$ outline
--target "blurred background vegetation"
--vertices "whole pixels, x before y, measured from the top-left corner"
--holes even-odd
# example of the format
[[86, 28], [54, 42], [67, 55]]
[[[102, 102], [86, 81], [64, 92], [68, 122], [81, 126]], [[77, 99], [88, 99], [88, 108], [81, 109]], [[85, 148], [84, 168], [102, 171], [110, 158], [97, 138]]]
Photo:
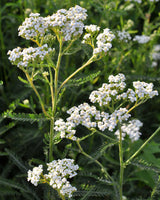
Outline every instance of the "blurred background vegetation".
[[[120, 30], [126, 30], [133, 36], [137, 34], [152, 35], [152, 39], [149, 43], [142, 45], [134, 43], [113, 42], [113, 48], [102, 60], [87, 67], [78, 77], [79, 78], [95, 73], [99, 71], [99, 75], [91, 81], [76, 87], [68, 87], [58, 107], [59, 112], [59, 116], [65, 115], [65, 111], [72, 106], [88, 101], [88, 97], [91, 91], [97, 88], [107, 81], [108, 76], [111, 74], [115, 75], [120, 72], [126, 75], [128, 84], [137, 79], [148, 82], [153, 82], [160, 94], [159, 82], [160, 84], [160, 62], [155, 68], [151, 67], [152, 61], [150, 56], [154, 45], [160, 44], [160, 1], [151, 5], [148, 1], [144, 1], [142, 5], [132, 3], [118, 0], [113, 1], [109, 0], [37, 0], [0, 0], [0, 90], [0, 162], [0, 200], [38, 199], [47, 200], [47, 191], [50, 189], [41, 187], [36, 188], [26, 181], [26, 173], [29, 168], [40, 163], [45, 160], [46, 148], [44, 136], [48, 130], [48, 123], [44, 121], [33, 122], [31, 123], [25, 119], [20, 121], [15, 117], [7, 117], [9, 113], [30, 113], [22, 101], [29, 99], [31, 103], [31, 111], [39, 113], [40, 111], [39, 104], [32, 91], [31, 88], [24, 87], [23, 83], [19, 80], [18, 76], [25, 77], [17, 67], [11, 65], [8, 59], [7, 52], [17, 47], [30, 47], [32, 43], [18, 36], [18, 28], [30, 12], [38, 12], [43, 16], [51, 15], [59, 9], [63, 8], [67, 9], [77, 4], [87, 9], [88, 17], [85, 24], [95, 24], [103, 28], [108, 27], [113, 31]], [[132, 167], [126, 170], [125, 188], [124, 193], [131, 199], [150, 199], [150, 194], [152, 190], [156, 190], [153, 199], [160, 199], [159, 193], [160, 151], [160, 137], [156, 136], [152, 142], [147, 146], [145, 151], [140, 154], [140, 159], [134, 162]], [[68, 141], [63, 141], [55, 147], [54, 152], [55, 159], [62, 158], [66, 156], [74, 158], [84, 171], [75, 180], [75, 184], [79, 185], [79, 189], [75, 194], [73, 198], [82, 200], [93, 199], [112, 199], [112, 190], [105, 181], [98, 179], [101, 174], [100, 170], [93, 164], [79, 155], [74, 144], [71, 145]], [[140, 146], [146, 138], [153, 133], [160, 123], [160, 99], [157, 97], [143, 105], [134, 111], [133, 115], [139, 119], [144, 123], [141, 140], [135, 143], [130, 147], [134, 152], [138, 146]], [[76, 66], [80, 66], [91, 54], [91, 51], [87, 47], [79, 48], [79, 46], [74, 48], [76, 53], [63, 58], [63, 68], [60, 75], [62, 79], [75, 70]], [[108, 166], [110, 173], [118, 170], [117, 155], [116, 156], [117, 149], [113, 147], [109, 147], [106, 151], [102, 163]], [[104, 148], [98, 149], [100, 145], [103, 147], [103, 139], [97, 136], [94, 136], [84, 144], [84, 148], [89, 152], [93, 152], [95, 157]], [[45, 94], [45, 88], [41, 82], [40, 87], [44, 88]], [[116, 173], [112, 176], [119, 176]], [[80, 131], [86, 131], [81, 128]], [[154, 169], [150, 166], [154, 165]]]

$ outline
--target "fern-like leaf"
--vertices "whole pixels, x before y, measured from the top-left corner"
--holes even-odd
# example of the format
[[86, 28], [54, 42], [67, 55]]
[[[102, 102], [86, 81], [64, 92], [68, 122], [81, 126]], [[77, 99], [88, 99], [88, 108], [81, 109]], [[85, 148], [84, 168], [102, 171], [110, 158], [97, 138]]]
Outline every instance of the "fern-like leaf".
[[98, 75], [102, 72], [98, 71], [98, 72], [90, 74], [90, 75], [77, 79], [73, 79], [67, 82], [69, 83], [66, 85], [70, 86], [74, 85], [75, 86], [79, 86], [87, 82], [92, 81], [98, 76], [100, 76]]
[[12, 122], [7, 125], [1, 128], [0, 129], [0, 135], [4, 134], [5, 133], [10, 129], [14, 127], [16, 124], [15, 122]]
[[31, 123], [37, 122], [41, 121], [40, 122], [48, 120], [43, 114], [32, 114], [32, 113], [30, 114], [26, 113], [28, 114], [24, 113], [15, 113], [5, 112], [3, 116], [6, 118], [10, 118], [14, 120], [21, 121], [27, 121]]
[[136, 159], [132, 161], [131, 164], [145, 170], [149, 170], [157, 173], [160, 173], [160, 169], [156, 167], [152, 166], [152, 164], [147, 162], [147, 161], [142, 160], [144, 159], [138, 159], [140, 160]]
[[28, 191], [23, 188], [25, 187], [23, 187], [19, 184], [14, 181], [3, 178], [1, 178], [0, 181], [0, 185], [7, 186], [12, 188], [17, 189], [23, 192], [27, 192]]
[[18, 157], [15, 153], [10, 151], [11, 150], [5, 149], [8, 154], [10, 158], [13, 162], [22, 172], [26, 173], [27, 169], [27, 168], [24, 164], [22, 160], [19, 158]]

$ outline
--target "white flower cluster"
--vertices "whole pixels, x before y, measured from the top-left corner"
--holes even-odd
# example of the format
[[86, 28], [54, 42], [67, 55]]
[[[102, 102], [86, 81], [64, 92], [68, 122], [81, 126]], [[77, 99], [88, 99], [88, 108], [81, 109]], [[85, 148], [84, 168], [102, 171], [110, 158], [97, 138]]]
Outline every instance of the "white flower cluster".
[[[103, 33], [98, 34], [98, 37], [97, 34], [100, 30], [100, 29], [101, 28], [96, 25], [90, 24], [92, 25], [86, 26], [85, 25], [85, 29], [87, 33], [84, 35], [82, 43], [85, 43], [91, 45], [93, 49], [93, 54], [96, 55], [100, 54], [105, 53], [112, 47], [111, 41], [115, 38], [115, 35], [110, 31], [111, 30], [107, 28], [103, 30]], [[95, 48], [93, 43], [95, 38], [96, 38], [96, 45], [97, 47]]]
[[55, 125], [54, 129], [58, 132], [60, 132], [60, 137], [62, 138], [66, 138], [74, 140], [78, 139], [74, 136], [76, 132], [74, 129], [75, 128], [75, 124], [71, 122], [66, 122], [62, 119], [57, 120], [55, 121]]
[[117, 31], [117, 35], [120, 41], [121, 40], [125, 42], [129, 42], [127, 41], [131, 40], [131, 37], [129, 33], [125, 31]]
[[82, 43], [87, 43], [85, 44], [94, 45], [92, 43], [94, 42], [92, 41], [96, 36], [99, 31], [100, 31], [100, 27], [99, 27], [96, 25], [90, 24], [92, 25], [89, 25], [85, 26], [86, 33], [83, 38]]
[[64, 40], [67, 41], [72, 39], [75, 37], [80, 36], [83, 32], [84, 25], [83, 22], [86, 18], [87, 16], [86, 11], [87, 13], [87, 10], [77, 5], [76, 6], [69, 9], [70, 10], [62, 9], [58, 10], [57, 13], [52, 15], [45, 18], [46, 23], [50, 29], [54, 29], [54, 28], [58, 29], [58, 31], [62, 33], [64, 37]]
[[133, 41], [136, 41], [141, 44], [144, 44], [150, 41], [150, 36], [140, 35], [136, 35], [133, 39]]
[[57, 13], [50, 16], [44, 17], [40, 17], [40, 13], [31, 13], [28, 18], [25, 19], [25, 20], [19, 28], [19, 35], [28, 40], [30, 39], [33, 40], [40, 37], [43, 37], [49, 29], [53, 29], [55, 28], [60, 32], [63, 34], [65, 42], [66, 41], [71, 40], [73, 36], [74, 37], [80, 36], [83, 32], [84, 25], [83, 22], [86, 18], [87, 14], [86, 15], [87, 10], [77, 5], [75, 7], [71, 7], [69, 10], [61, 9], [57, 11]]
[[141, 2], [142, 4], [142, 0], [124, 0], [126, 1], [135, 2], [140, 4]]
[[133, 90], [129, 88], [126, 92], [124, 92], [121, 94], [117, 95], [116, 99], [118, 100], [123, 99], [124, 100], [128, 100], [133, 103], [134, 102], [137, 100], [136, 95], [136, 94]]
[[152, 67], [156, 67], [158, 64], [158, 60], [160, 60], [160, 45], [158, 44], [154, 46], [153, 49], [152, 54], [151, 52], [151, 57], [153, 62], [152, 63]]
[[[139, 132], [140, 128], [144, 125], [143, 124], [140, 120], [136, 119], [130, 121], [126, 124], [124, 124], [121, 126], [122, 136], [122, 140], [124, 140], [124, 138], [127, 134], [128, 135], [132, 142], [136, 141], [140, 138], [141, 132]], [[115, 133], [115, 134], [119, 140], [120, 137], [120, 133], [118, 129]]]
[[24, 22], [22, 24], [18, 29], [19, 33], [18, 35], [28, 40], [37, 38], [38, 37], [42, 37], [44, 36], [46, 31], [47, 31], [48, 26], [45, 22], [45, 21], [43, 17], [39, 17], [40, 14], [38, 13], [31, 13], [29, 16], [29, 18], [26, 18]]
[[99, 32], [100, 31], [100, 27], [96, 25], [90, 24], [92, 25], [87, 25], [86, 24], [85, 29], [87, 32], [92, 32], [90, 33], [95, 32]]
[[159, 2], [159, 0], [148, 0], [151, 2]]
[[94, 91], [90, 94], [89, 98], [92, 103], [96, 103], [97, 102], [100, 106], [107, 105], [111, 102], [114, 97], [115, 99], [118, 94], [120, 90], [121, 92], [125, 87], [126, 85], [124, 81], [125, 81], [125, 76], [122, 74], [115, 75], [117, 76], [110, 75], [108, 79], [110, 84], [104, 83], [100, 89]]
[[60, 192], [63, 196], [67, 196], [70, 198], [72, 197], [72, 193], [76, 191], [77, 190], [75, 186], [74, 188], [67, 179], [67, 178], [71, 178], [77, 175], [77, 172], [76, 172], [79, 168], [79, 166], [78, 165], [74, 165], [74, 160], [72, 159], [65, 159], [67, 158], [60, 160], [55, 160], [47, 164], [48, 166], [47, 171], [48, 169], [49, 173], [44, 175], [45, 179], [49, 181], [50, 186], [55, 189], [60, 191]]
[[40, 179], [40, 177], [43, 171], [43, 166], [41, 165], [37, 166], [39, 167], [34, 167], [32, 171], [30, 169], [28, 172], [28, 176], [27, 180], [30, 181], [31, 181], [32, 184], [36, 186], [37, 186]]
[[73, 187], [67, 179], [67, 178], [71, 178], [77, 175], [77, 172], [76, 172], [79, 168], [79, 166], [78, 165], [74, 165], [74, 160], [65, 158], [66, 159], [59, 160], [55, 160], [49, 163], [47, 163], [48, 169], [47, 167], [48, 174], [44, 174], [43, 176], [43, 166], [41, 165], [37, 166], [39, 167], [34, 167], [32, 171], [30, 169], [28, 172], [28, 177], [27, 179], [29, 182], [30, 180], [33, 185], [37, 186], [39, 182], [44, 183], [49, 183], [49, 184], [52, 188], [60, 191], [60, 192], [63, 196], [67, 196], [70, 198], [72, 197], [72, 193], [77, 190], [75, 187]]
[[[128, 120], [131, 116], [126, 108], [120, 108], [112, 112], [111, 114], [97, 110], [95, 106], [91, 106], [87, 103], [83, 103], [77, 107], [75, 106], [68, 110], [67, 112], [70, 116], [66, 119], [66, 123], [63, 119], [56, 120], [54, 129], [60, 132], [60, 138], [67, 138], [73, 140], [77, 140], [76, 133], [76, 127], [80, 124], [88, 129], [93, 128], [97, 128], [102, 131], [106, 130], [113, 131], [117, 127], [118, 122], [123, 123]], [[89, 98], [92, 103], [97, 103], [101, 106], [109, 105], [110, 101], [118, 103], [117, 102], [122, 99], [125, 101], [130, 101], [131, 103], [140, 101], [143, 99], [151, 98], [159, 93], [155, 90], [153, 90], [153, 83], [148, 83], [137, 81], [133, 83], [134, 90], [129, 88], [125, 93], [124, 90], [126, 85], [125, 78], [124, 74], [120, 74], [116, 75], [117, 76], [110, 75], [108, 79], [109, 79], [109, 84], [105, 83], [98, 90], [91, 93]], [[127, 133], [133, 142], [138, 138], [139, 132], [135, 132], [134, 136], [133, 131], [129, 134], [125, 129], [123, 136]], [[132, 120], [126, 128], [134, 128], [135, 131], [134, 126], [140, 127], [141, 126], [139, 122], [135, 120], [135, 121]]]
[[128, 119], [131, 115], [126, 113], [129, 111], [125, 108], [120, 108], [119, 110], [115, 110], [110, 116], [108, 113], [102, 113], [102, 120], [98, 122], [98, 128], [102, 131], [106, 130], [107, 128], [109, 131], [113, 131], [117, 125], [118, 122], [127, 121]]
[[54, 128], [55, 130], [60, 132], [61, 139], [62, 138], [67, 138], [73, 140], [77, 140], [77, 138], [75, 135], [76, 131], [75, 128], [80, 124], [87, 128], [93, 128], [97, 127], [101, 130], [103, 131], [107, 129], [110, 131], [113, 131], [117, 125], [118, 122], [127, 121], [130, 116], [130, 114], [126, 113], [129, 111], [125, 108], [120, 108], [119, 110], [115, 110], [111, 115], [108, 113], [98, 111], [95, 106], [91, 106], [87, 103], [83, 103], [77, 107], [75, 106], [66, 112], [71, 116], [67, 118], [65, 123], [63, 119], [60, 119], [55, 122], [55, 126]]
[[111, 30], [107, 28], [103, 30], [103, 33], [101, 33], [97, 36], [96, 40], [97, 39], [96, 45], [97, 43], [97, 48], [94, 48], [93, 53], [93, 54], [98, 55], [96, 54], [106, 53], [112, 46], [111, 42], [115, 37], [115, 35], [110, 31]]
[[137, 81], [135, 82], [133, 82], [133, 87], [134, 85], [136, 95], [140, 98], [153, 98], [153, 97], [158, 95], [158, 91], [157, 90], [153, 90], [153, 85], [154, 87], [153, 83], [148, 83]]
[[[55, 130], [60, 132], [60, 137], [63, 138], [67, 138], [72, 140], [76, 140], [77, 138], [75, 135], [76, 132], [75, 127], [79, 125], [80, 124], [88, 128], [91, 128], [96, 127], [96, 120], [100, 120], [101, 118], [100, 111], [97, 111], [95, 106], [91, 106], [87, 103], [83, 103], [77, 107], [75, 106], [68, 110], [67, 113], [71, 116], [67, 118], [65, 123], [63, 119], [60, 119], [55, 122], [55, 126], [54, 128]], [[94, 122], [93, 120], [94, 118]]]
[[49, 46], [46, 44], [40, 47], [35, 48], [31, 47], [22, 49], [19, 47], [16, 48], [11, 51], [10, 49], [7, 54], [9, 55], [9, 60], [10, 60], [12, 64], [19, 66], [17, 67], [23, 66], [21, 67], [26, 67], [30, 64], [28, 63], [33, 63], [35, 60], [40, 62], [43, 61], [46, 56], [47, 55], [51, 52], [55, 50], [47, 47]]
[[[136, 2], [140, 4], [141, 2], [142, 4], [142, 0], [126, 0], [124, 1]], [[160, 0], [149, 0], [149, 2], [158, 2]]]

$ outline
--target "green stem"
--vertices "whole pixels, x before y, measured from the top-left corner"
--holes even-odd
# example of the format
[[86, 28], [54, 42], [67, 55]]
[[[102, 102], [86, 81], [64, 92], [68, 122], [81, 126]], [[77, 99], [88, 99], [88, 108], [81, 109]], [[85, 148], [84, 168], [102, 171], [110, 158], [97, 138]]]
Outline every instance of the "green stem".
[[[49, 84], [50, 86], [51, 97], [52, 107], [52, 112], [53, 112], [54, 104], [54, 98], [53, 85], [53, 77], [51, 67], [49, 66], [50, 80]], [[53, 113], [52, 113], [52, 114], [53, 114]]]
[[112, 178], [108, 173], [102, 164], [97, 160], [96, 160], [85, 152], [84, 151], [82, 147], [79, 142], [79, 140], [76, 141], [76, 142], [79, 148], [81, 153], [85, 156], [93, 161], [101, 167], [101, 171], [104, 173], [106, 178], [108, 179], [109, 178], [112, 182], [113, 183], [114, 182]]
[[119, 153], [120, 167], [120, 181], [119, 185], [120, 183], [119, 188], [120, 196], [120, 200], [122, 200], [123, 192], [123, 179], [124, 169], [123, 158], [123, 154], [122, 139], [122, 133], [120, 123], [119, 126], [119, 130], [120, 134], [119, 143]]
[[23, 71], [25, 72], [27, 79], [34, 91], [38, 98], [43, 112], [47, 117], [51, 118], [51, 117], [47, 112], [45, 109], [44, 105], [39, 93], [34, 85], [34, 84], [29, 75], [24, 69]]
[[65, 48], [62, 54], [62, 55], [65, 54], [66, 51], [69, 50], [75, 40], [72, 40], [69, 45]]
[[79, 140], [76, 141], [76, 142], [79, 148], [81, 153], [85, 156], [93, 161], [98, 165], [100, 166], [101, 170], [104, 174], [107, 180], [109, 178], [111, 182], [111, 183], [113, 186], [115, 194], [117, 194], [117, 184], [114, 180], [109, 174], [102, 164], [97, 160], [96, 160], [85, 152], [84, 151], [81, 145], [80, 144]]
[[50, 86], [52, 102], [52, 113], [53, 118], [51, 119], [50, 126], [49, 147], [49, 161], [51, 162], [53, 159], [53, 145], [54, 129], [54, 123], [56, 111], [57, 100], [58, 96], [58, 78], [60, 65], [62, 54], [62, 38], [59, 42], [59, 53], [57, 63], [55, 70], [54, 85], [54, 93], [53, 90], [53, 81], [51, 69], [50, 70]]
[[125, 165], [128, 165], [132, 159], [136, 156], [137, 156], [137, 155], [147, 144], [160, 130], [160, 126], [158, 129], [157, 127], [157, 130], [147, 139], [145, 143], [144, 142], [142, 146], [141, 144], [141, 147], [128, 159], [125, 163]]
[[59, 192], [61, 191], [57, 191], [59, 195], [62, 200], [65, 200], [65, 196], [64, 196]]
[[80, 71], [86, 67], [87, 65], [91, 64], [96, 56], [94, 54], [88, 61], [74, 72], [66, 79], [65, 80], [61, 85], [60, 84], [59, 91], [60, 91], [63, 86], [74, 76]]
[[50, 134], [49, 147], [49, 161], [50, 163], [53, 159], [53, 143], [54, 129], [54, 119], [55, 118], [51, 119], [50, 124]]

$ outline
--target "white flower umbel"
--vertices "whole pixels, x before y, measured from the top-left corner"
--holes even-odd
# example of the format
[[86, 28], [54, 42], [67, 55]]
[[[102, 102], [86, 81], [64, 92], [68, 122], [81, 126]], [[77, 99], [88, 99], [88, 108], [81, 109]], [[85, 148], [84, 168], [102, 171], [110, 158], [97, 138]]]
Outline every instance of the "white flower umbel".
[[112, 46], [111, 42], [115, 37], [115, 35], [110, 31], [111, 30], [107, 28], [103, 30], [103, 33], [101, 33], [97, 36], [96, 40], [97, 38], [97, 43], [96, 41], [97, 46], [95, 49], [94, 47], [93, 54], [97, 55], [98, 54], [107, 53]]
[[87, 13], [87, 10], [77, 5], [76, 6], [71, 8], [68, 10], [63, 9], [56, 11], [58, 12], [54, 14], [45, 18], [46, 23], [50, 29], [55, 30], [62, 34], [64, 38], [65, 41], [67, 41], [71, 40], [76, 37], [80, 36], [83, 32], [84, 25], [83, 22], [86, 18], [87, 16], [86, 11]]
[[9, 59], [10, 60], [12, 64], [17, 65], [19, 67], [26, 67], [30, 64], [36, 61], [38, 63], [44, 60], [44, 59], [49, 53], [54, 51], [55, 49], [48, 48], [48, 45], [46, 44], [40, 47], [35, 48], [31, 47], [22, 49], [19, 47], [16, 48], [11, 51], [10, 50], [8, 51]]
[[124, 0], [126, 1], [135, 2], [140, 4], [141, 2], [142, 4], [142, 0]]
[[67, 138], [72, 140], [76, 140], [78, 138], [75, 136], [76, 132], [75, 127], [79, 125], [80, 124], [88, 128], [92, 128], [96, 127], [97, 124], [96, 121], [101, 119], [100, 111], [97, 110], [95, 106], [91, 106], [87, 103], [83, 103], [77, 107], [75, 106], [68, 110], [67, 113], [71, 116], [66, 119], [68, 121], [66, 122], [62, 119], [60, 119], [55, 122], [55, 126], [54, 129], [59, 132], [60, 132], [60, 137], [63, 138]]
[[129, 111], [125, 108], [121, 108], [118, 110], [116, 110], [110, 115], [107, 113], [102, 112], [101, 117], [102, 117], [101, 121], [98, 122], [98, 128], [102, 131], [106, 130], [107, 128], [109, 131], [113, 131], [117, 125], [118, 122], [127, 121], [128, 119], [131, 115], [127, 113]]
[[158, 91], [157, 90], [153, 90], [153, 85], [154, 87], [153, 83], [147, 83], [138, 81], [134, 81], [136, 82], [133, 82], [133, 87], [134, 85], [136, 95], [140, 98], [152, 98], [157, 95], [158, 95]]
[[[59, 132], [61, 138], [68, 138], [72, 140], [79, 140], [78, 136], [75, 136], [77, 125], [81, 125], [89, 129], [93, 128], [97, 128], [102, 131], [108, 130], [112, 132], [116, 128], [118, 123], [122, 124], [127, 121], [132, 116], [128, 113], [131, 112], [125, 108], [118, 106], [117, 109], [114, 109], [113, 105], [119, 105], [124, 102], [132, 103], [136, 102], [136, 104], [145, 102], [148, 99], [158, 94], [157, 90], [153, 90], [153, 83], [148, 83], [137, 81], [133, 83], [134, 89], [128, 88], [127, 91], [124, 91], [126, 86], [124, 74], [119, 74], [115, 76], [110, 75], [108, 79], [110, 84], [104, 83], [98, 90], [91, 92], [89, 98], [92, 103], [97, 103], [104, 109], [108, 109], [108, 113], [106, 112], [97, 110], [95, 106], [91, 106], [87, 103], [84, 103], [76, 107], [76, 105], [67, 111], [70, 116], [66, 119], [66, 123], [63, 119], [56, 120], [54, 129]], [[137, 125], [139, 128], [140, 124], [137, 120], [133, 121], [133, 120], [126, 126], [132, 128]], [[129, 135], [129, 131], [127, 133], [133, 142], [138, 138], [139, 132]], [[123, 132], [122, 136], [124, 137], [127, 134]], [[118, 132], [115, 133], [118, 134]]]
[[62, 119], [58, 119], [60, 120], [55, 121], [55, 125], [54, 130], [57, 130], [55, 131], [60, 132], [60, 137], [63, 138], [67, 138], [72, 140], [76, 140], [77, 138], [75, 136], [76, 130], [74, 130], [75, 126], [76, 125], [72, 122], [66, 122]]
[[72, 197], [72, 193], [76, 191], [77, 189], [71, 185], [67, 178], [71, 178], [77, 175], [77, 172], [76, 172], [79, 168], [79, 166], [78, 165], [74, 165], [74, 161], [73, 159], [69, 159], [65, 158], [66, 159], [59, 160], [55, 160], [49, 163], [47, 163], [48, 168], [47, 169], [49, 173], [44, 175], [45, 179], [49, 182], [50, 186], [59, 191], [61, 195], [66, 196], [67, 196], [70, 198]]
[[39, 182], [41, 174], [42, 174], [43, 170], [43, 166], [41, 165], [37, 166], [39, 167], [34, 167], [32, 171], [30, 169], [28, 172], [28, 176], [27, 180], [31, 182], [33, 185], [37, 186]]
[[150, 41], [150, 36], [140, 35], [136, 35], [133, 39], [133, 41], [136, 41], [141, 44], [144, 44]]
[[18, 29], [19, 33], [18, 35], [28, 40], [33, 40], [44, 36], [48, 28], [48, 24], [46, 23], [45, 22], [45, 21], [43, 17], [38, 17], [41, 15], [38, 13], [31, 13], [29, 16], [29, 18], [26, 18], [24, 22], [22, 24]]
[[[136, 141], [140, 138], [141, 132], [139, 132], [140, 128], [144, 125], [143, 124], [140, 120], [136, 119], [130, 121], [126, 124], [124, 124], [121, 126], [122, 136], [122, 140], [124, 140], [124, 138], [127, 134], [128, 135], [132, 142]], [[115, 133], [115, 134], [119, 140], [120, 134], [119, 130], [118, 129]]]
[[159, 2], [159, 0], [148, 0], [151, 2]]
[[117, 95], [116, 99], [118, 100], [123, 99], [124, 100], [128, 100], [133, 103], [134, 102], [136, 102], [137, 98], [136, 99], [136, 94], [133, 90], [129, 88], [130, 89], [126, 90], [128, 91], [121, 94]]
[[96, 91], [91, 92], [89, 98], [92, 103], [96, 103], [97, 102], [100, 106], [107, 105], [110, 103], [113, 98], [117, 98], [116, 97], [120, 91], [124, 90], [124, 89], [126, 85], [124, 81], [125, 81], [125, 76], [122, 74], [115, 75], [117, 76], [110, 75], [108, 79], [110, 84], [104, 83], [101, 88], [100, 88]]
[[86, 24], [85, 29], [88, 33], [99, 32], [100, 31], [100, 27], [96, 25], [90, 24], [92, 25], [87, 25]]
[[117, 36], [120, 41], [129, 42], [127, 41], [131, 40], [131, 37], [129, 33], [125, 31], [117, 31]]

